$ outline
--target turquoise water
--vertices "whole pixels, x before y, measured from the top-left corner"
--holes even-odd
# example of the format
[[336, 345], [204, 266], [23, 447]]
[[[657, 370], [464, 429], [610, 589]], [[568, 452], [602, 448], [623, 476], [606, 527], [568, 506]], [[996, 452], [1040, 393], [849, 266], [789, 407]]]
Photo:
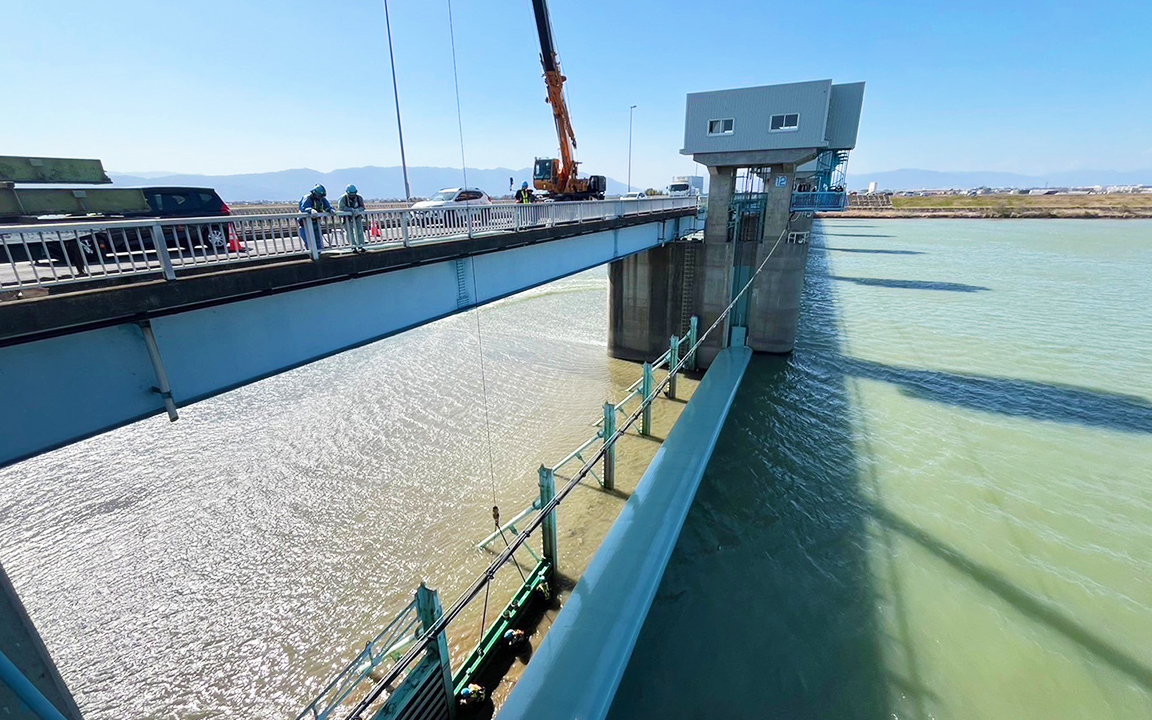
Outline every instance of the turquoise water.
[[1141, 221], [842, 221], [824, 222], [810, 254], [801, 336], [790, 358], [755, 357], [749, 368], [613, 707], [611, 717], [715, 718], [1149, 718], [1152, 710], [1152, 223]]

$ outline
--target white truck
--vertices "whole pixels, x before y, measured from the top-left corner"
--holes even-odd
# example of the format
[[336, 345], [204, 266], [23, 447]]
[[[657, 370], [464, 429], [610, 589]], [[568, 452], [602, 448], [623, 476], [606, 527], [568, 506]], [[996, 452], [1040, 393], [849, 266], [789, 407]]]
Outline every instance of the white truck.
[[668, 188], [669, 195], [674, 197], [687, 196], [694, 196], [703, 195], [703, 176], [674, 176]]

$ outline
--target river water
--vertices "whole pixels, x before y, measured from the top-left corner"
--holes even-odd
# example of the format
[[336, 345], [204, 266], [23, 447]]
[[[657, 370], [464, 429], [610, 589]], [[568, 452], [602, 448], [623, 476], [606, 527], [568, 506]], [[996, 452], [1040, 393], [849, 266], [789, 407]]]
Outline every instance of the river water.
[[[1152, 718], [1152, 222], [1027, 220], [827, 221], [812, 248], [800, 340], [791, 358], [754, 357], [612, 711], [614, 718]], [[466, 313], [182, 409], [182, 420], [151, 419], [0, 471], [0, 556], [89, 719], [292, 717], [425, 578], [449, 602], [491, 557], [470, 547], [489, 530], [491, 503], [475, 315]], [[557, 460], [589, 436], [600, 405], [636, 379], [636, 367], [605, 358], [606, 274], [601, 268], [504, 301], [481, 311], [497, 502], [507, 518], [536, 495], [536, 466]], [[581, 488], [562, 515], [560, 545], [567, 572], [577, 575], [623, 498]], [[654, 444], [632, 438], [632, 483]], [[457, 657], [476, 641], [468, 626], [450, 636]], [[675, 404], [663, 400], [656, 433], [663, 437]]]
[[[422, 579], [438, 590], [446, 608], [493, 558], [473, 545], [491, 532], [493, 498], [507, 521], [539, 495], [537, 467], [552, 465], [594, 435], [604, 401], [618, 401], [639, 375], [639, 366], [606, 357], [607, 271], [601, 267], [456, 316], [183, 408], [178, 423], [154, 417], [0, 471], [0, 558], [87, 719], [293, 717], [407, 603]], [[559, 509], [560, 571], [571, 583], [583, 570], [659, 443], [629, 435], [617, 453], [617, 494], [581, 485]], [[449, 643], [458, 663], [477, 643], [483, 607], [478, 601], [450, 628]], [[653, 435], [664, 438], [696, 383], [685, 378], [679, 383], [680, 402], [661, 398], [654, 405]], [[511, 565], [498, 577], [488, 621], [502, 608], [521, 579]], [[492, 441], [490, 479], [485, 407], [485, 383]], [[557, 473], [558, 485], [578, 469], [578, 462]], [[482, 338], [485, 380], [478, 361]]]
[[753, 358], [615, 702], [611, 717], [716, 718], [1117, 719], [1152, 718], [1152, 223], [1141, 221], [841, 220], [823, 222], [810, 255], [800, 340], [791, 358]]

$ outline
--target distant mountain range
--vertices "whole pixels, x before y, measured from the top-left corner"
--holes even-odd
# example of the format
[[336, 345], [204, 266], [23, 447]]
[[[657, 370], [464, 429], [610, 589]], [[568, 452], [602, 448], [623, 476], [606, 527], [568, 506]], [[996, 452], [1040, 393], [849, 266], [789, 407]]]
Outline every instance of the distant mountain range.
[[892, 171], [863, 174], [848, 173], [848, 187], [852, 190], [866, 190], [870, 182], [876, 182], [879, 190], [947, 189], [952, 188], [964, 189], [984, 186], [994, 188], [1072, 187], [1152, 184], [1152, 169], [1126, 172], [1103, 170], [1086, 170], [1061, 172], [1043, 176], [1033, 176], [1011, 173], [987, 171], [946, 172], [917, 169], [902, 169]]
[[[108, 172], [115, 185], [140, 186], [158, 186], [163, 185], [212, 187], [227, 201], [296, 201], [318, 183], [325, 185], [331, 198], [338, 197], [347, 184], [355, 184], [362, 195], [369, 199], [404, 198], [403, 170], [399, 167], [366, 167], [341, 169], [326, 173], [310, 169], [295, 169], [272, 172], [232, 175], [161, 174], [154, 172], [124, 173]], [[505, 168], [485, 169], [470, 168], [467, 172], [468, 185], [480, 188], [494, 197], [509, 194], [509, 179], [517, 189], [523, 181], [531, 181], [531, 168], [515, 170]], [[460, 169], [431, 167], [409, 167], [408, 171], [413, 197], [426, 197], [443, 188], [461, 186], [464, 178]], [[624, 193], [627, 188], [624, 184], [609, 178], [607, 182], [609, 194]]]

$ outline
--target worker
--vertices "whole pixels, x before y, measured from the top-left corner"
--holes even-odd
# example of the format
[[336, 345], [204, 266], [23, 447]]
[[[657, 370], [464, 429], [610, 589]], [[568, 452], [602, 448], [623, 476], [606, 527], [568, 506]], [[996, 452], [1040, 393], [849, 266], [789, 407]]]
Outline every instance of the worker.
[[459, 704], [463, 707], [474, 707], [484, 702], [486, 695], [484, 688], [476, 683], [470, 683], [460, 691]]
[[364, 227], [365, 204], [363, 198], [358, 193], [355, 185], [349, 184], [346, 188], [345, 194], [338, 200], [338, 208], [340, 212], [347, 212], [352, 214], [343, 218], [345, 232], [354, 253], [364, 253], [365, 236]]
[[515, 203], [528, 204], [535, 200], [534, 196], [527, 182], [523, 182], [520, 190], [515, 195]]
[[[326, 188], [321, 184], [316, 184], [311, 191], [299, 201], [299, 213], [314, 215], [322, 213], [335, 213], [334, 209], [326, 197]], [[317, 250], [324, 248], [322, 228], [318, 219], [312, 219], [312, 226]], [[304, 220], [297, 221], [300, 227], [299, 235], [307, 248], [307, 242]]]

